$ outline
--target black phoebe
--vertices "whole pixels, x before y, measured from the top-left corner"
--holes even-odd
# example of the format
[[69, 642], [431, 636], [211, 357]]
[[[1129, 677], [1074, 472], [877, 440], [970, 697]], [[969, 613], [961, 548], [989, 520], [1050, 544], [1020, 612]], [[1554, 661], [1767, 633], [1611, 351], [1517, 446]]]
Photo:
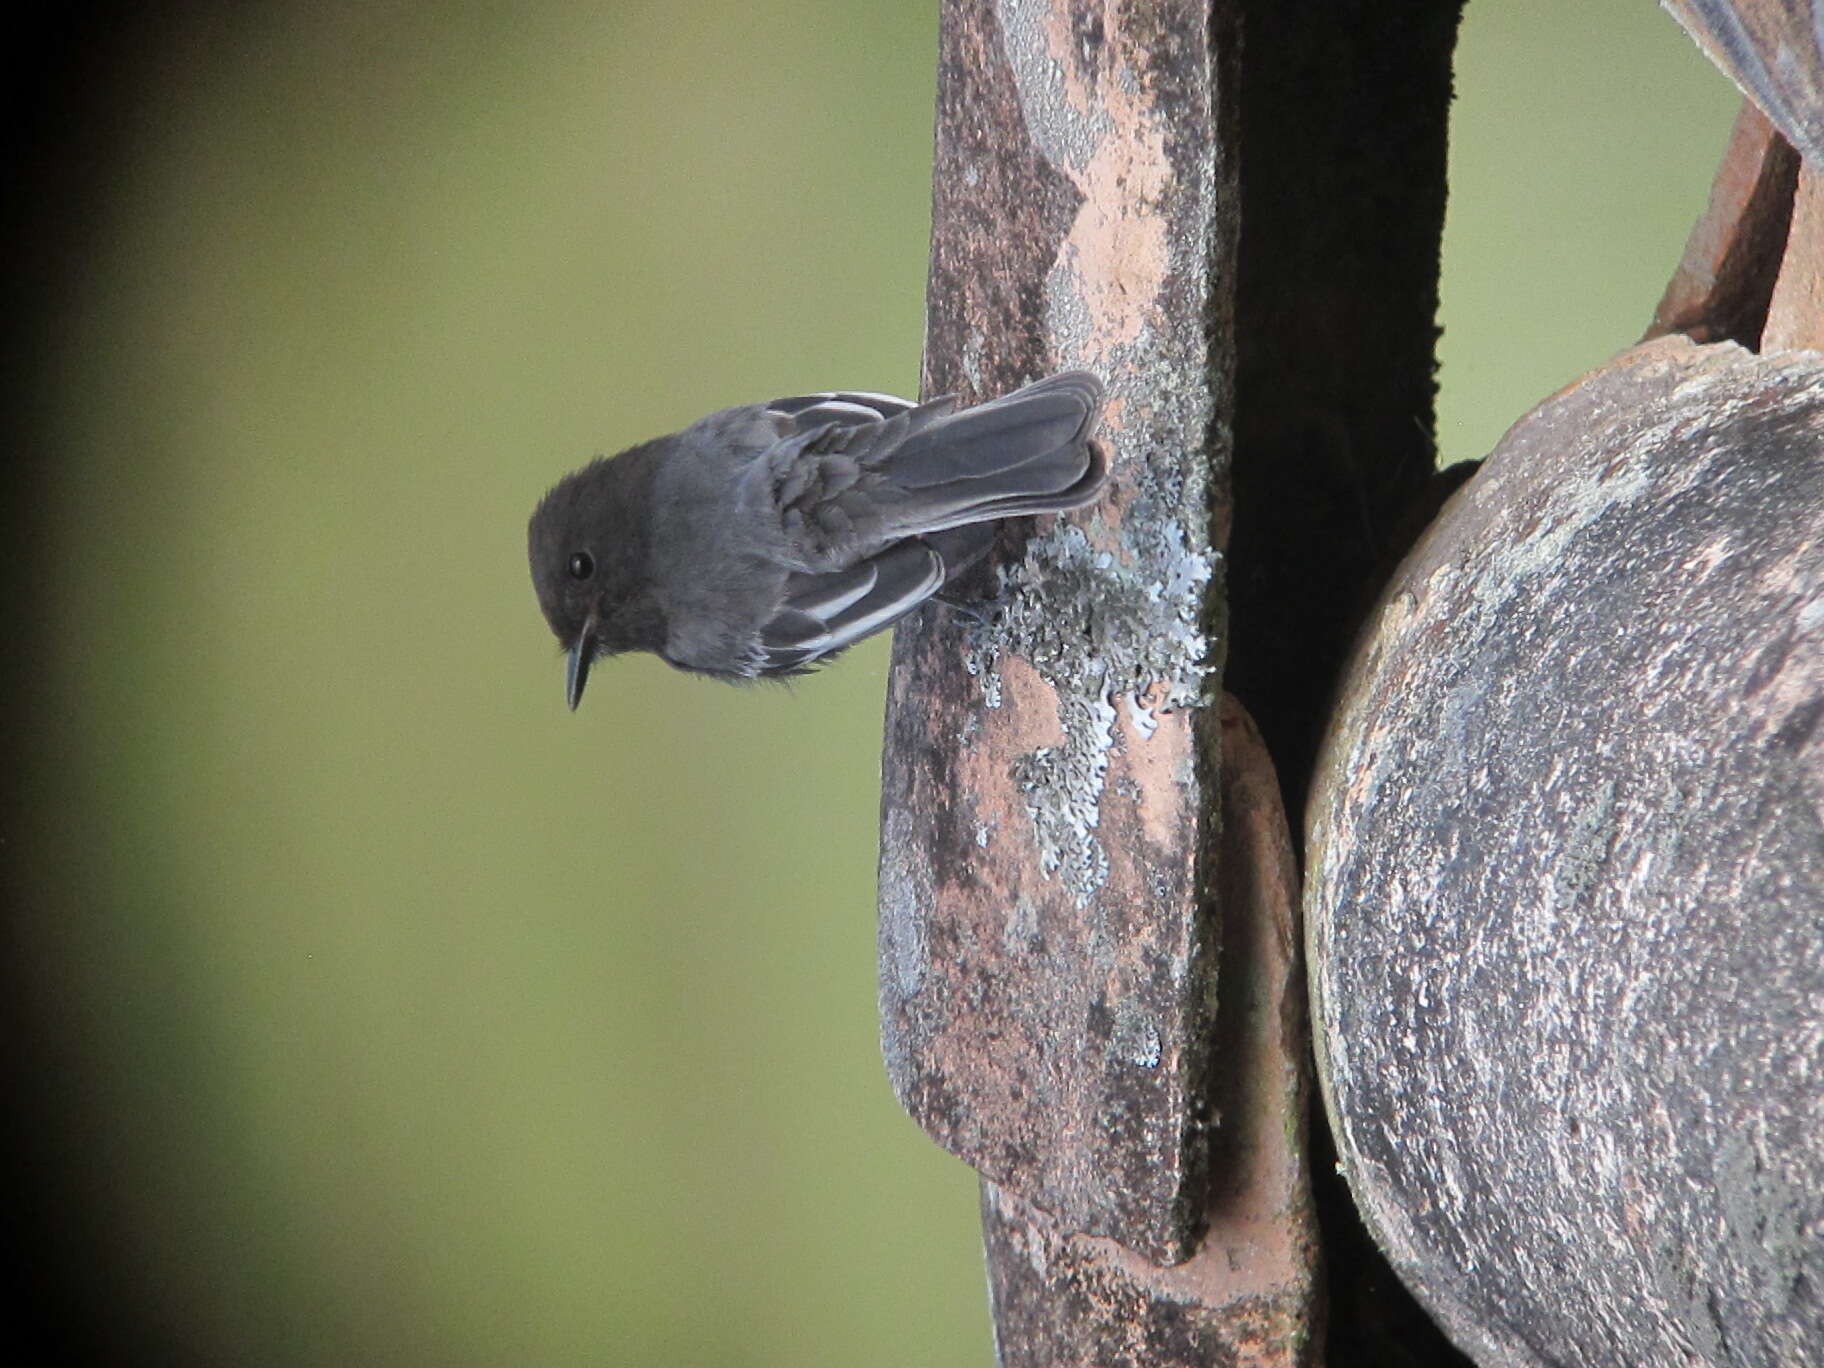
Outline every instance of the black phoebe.
[[563, 479], [542, 499], [528, 526], [531, 573], [543, 613], [568, 655], [567, 698], [575, 709], [596, 656], [648, 650], [679, 668], [732, 680], [795, 675], [911, 612], [989, 549], [998, 518], [1074, 509], [1094, 501], [1107, 477], [1106, 456], [1090, 438], [1104, 393], [1095, 376], [1073, 371], [1038, 381], [1010, 395], [959, 413], [949, 396], [920, 405], [869, 392], [816, 394], [720, 411], [682, 431], [597, 460]]

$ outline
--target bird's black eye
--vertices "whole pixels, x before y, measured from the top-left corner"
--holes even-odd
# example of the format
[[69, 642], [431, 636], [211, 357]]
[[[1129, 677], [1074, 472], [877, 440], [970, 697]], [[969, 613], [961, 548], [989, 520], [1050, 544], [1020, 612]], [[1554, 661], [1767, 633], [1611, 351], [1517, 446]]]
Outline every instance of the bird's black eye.
[[592, 577], [595, 570], [595, 563], [593, 558], [589, 553], [580, 551], [571, 555], [568, 564], [569, 573], [576, 580], [585, 581]]

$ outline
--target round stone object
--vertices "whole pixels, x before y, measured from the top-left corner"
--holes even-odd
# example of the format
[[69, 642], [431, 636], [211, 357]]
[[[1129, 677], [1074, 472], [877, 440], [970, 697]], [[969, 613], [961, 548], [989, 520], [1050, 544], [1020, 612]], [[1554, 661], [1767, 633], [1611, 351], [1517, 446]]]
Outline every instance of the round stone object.
[[1400, 1273], [1458, 1344], [1483, 1365], [1824, 1364], [1824, 357], [1663, 339], [1635, 349], [1546, 402], [1516, 425], [1401, 566], [1370, 623], [1341, 694], [1309, 809], [1306, 921], [1320, 1077], [1345, 1176], [1370, 1227]]

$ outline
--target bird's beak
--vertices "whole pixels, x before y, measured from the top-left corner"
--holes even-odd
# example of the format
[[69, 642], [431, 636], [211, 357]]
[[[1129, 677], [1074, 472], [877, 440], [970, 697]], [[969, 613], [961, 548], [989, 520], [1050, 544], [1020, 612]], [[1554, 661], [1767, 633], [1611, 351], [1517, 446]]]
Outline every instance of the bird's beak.
[[568, 654], [566, 685], [566, 693], [569, 709], [574, 711], [580, 703], [596, 650], [595, 630], [596, 624], [593, 616], [579, 633]]

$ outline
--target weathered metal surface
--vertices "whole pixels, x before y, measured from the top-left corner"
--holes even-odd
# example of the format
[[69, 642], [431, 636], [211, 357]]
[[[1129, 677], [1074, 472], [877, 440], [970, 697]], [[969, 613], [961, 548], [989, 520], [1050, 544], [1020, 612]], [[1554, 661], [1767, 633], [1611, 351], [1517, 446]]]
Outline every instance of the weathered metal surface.
[[1744, 101], [1713, 184], [1706, 210], [1693, 227], [1683, 255], [1656, 310], [1647, 338], [1679, 332], [1698, 342], [1732, 341], [1758, 349], [1787, 240], [1799, 170], [1799, 157], [1751, 101]]
[[1212, 1076], [1212, 1111], [1219, 1116], [1205, 1240], [1190, 1261], [1163, 1269], [1111, 1240], [1073, 1233], [1010, 1193], [984, 1182], [983, 1217], [1000, 1363], [1006, 1368], [1102, 1368], [1113, 1363], [1182, 1368], [1231, 1363], [1281, 1368], [1322, 1362], [1317, 1310], [1318, 1244], [1308, 1180], [1304, 1125], [1309, 1101], [1303, 982], [1297, 939], [1297, 869], [1274, 771], [1258, 732], [1239, 705], [1225, 696], [1222, 706], [1222, 833], [1219, 857], [1225, 991], [1219, 1012], [1220, 1066]]
[[1233, 134], [1223, 116], [1226, 6], [1170, 0], [1093, 3], [952, 0], [943, 10], [925, 389], [984, 399], [1051, 369], [1083, 366], [1105, 377], [1111, 395], [1101, 436], [1114, 458], [1112, 492], [1098, 508], [1041, 527], [1001, 557], [997, 604], [982, 623], [933, 609], [901, 627], [894, 646], [883, 770], [880, 956], [884, 1055], [898, 1095], [931, 1136], [1068, 1230], [1106, 1235], [1156, 1261], [1183, 1259], [1193, 1248], [1204, 1207], [1205, 1097], [1216, 992], [1208, 861], [1216, 768], [1211, 701], [1221, 652], [1219, 528], [1225, 527], [1233, 214]]
[[1405, 1280], [1481, 1365], [1798, 1364], [1824, 1360], [1824, 359], [1662, 339], [1642, 346], [1547, 402], [1518, 424], [1400, 568], [1364, 641], [1338, 708], [1309, 813], [1306, 915], [1320, 1073], [1344, 1171], [1363, 1213]]
[[1820, 27], [1812, 0], [1661, 0], [1662, 6], [1676, 18], [1709, 57], [1763, 111], [1782, 134], [1811, 163], [1824, 165], [1824, 50], [1819, 46], [1824, 27]]

